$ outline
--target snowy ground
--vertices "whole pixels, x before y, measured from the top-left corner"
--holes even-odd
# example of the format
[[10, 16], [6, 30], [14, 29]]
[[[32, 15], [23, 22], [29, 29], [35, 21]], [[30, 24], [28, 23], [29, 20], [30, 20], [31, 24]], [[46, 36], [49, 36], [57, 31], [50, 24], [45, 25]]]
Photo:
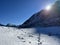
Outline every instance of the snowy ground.
[[10, 27], [6, 27], [0, 26], [0, 45], [60, 45], [60, 27], [52, 27], [48, 28], [50, 27], [46, 28], [39, 28], [41, 29], [37, 28], [41, 31], [40, 34], [36, 33], [35, 33], [37, 29], [36, 28], [32, 28], [18, 29]]

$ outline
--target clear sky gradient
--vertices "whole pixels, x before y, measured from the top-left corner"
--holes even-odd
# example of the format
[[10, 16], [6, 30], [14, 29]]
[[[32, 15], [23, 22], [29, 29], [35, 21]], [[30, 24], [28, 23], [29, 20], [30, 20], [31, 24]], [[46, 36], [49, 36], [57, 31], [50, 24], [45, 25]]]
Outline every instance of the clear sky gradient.
[[46, 7], [46, 6], [55, 2], [55, 0], [0, 0], [0, 23], [5, 24], [10, 23], [18, 25], [18, 24], [22, 24], [24, 22], [35, 13]]

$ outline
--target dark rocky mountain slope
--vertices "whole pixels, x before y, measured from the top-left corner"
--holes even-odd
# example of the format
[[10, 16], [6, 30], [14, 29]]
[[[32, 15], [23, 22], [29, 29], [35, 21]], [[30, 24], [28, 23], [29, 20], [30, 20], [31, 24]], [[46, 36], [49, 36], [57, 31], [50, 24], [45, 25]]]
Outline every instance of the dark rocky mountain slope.
[[60, 0], [57, 1], [52, 5], [51, 10], [47, 11], [49, 10], [44, 9], [34, 14], [26, 21], [21, 25], [18, 27], [25, 27], [23, 28], [28, 27], [43, 27], [56, 26], [60, 26]]

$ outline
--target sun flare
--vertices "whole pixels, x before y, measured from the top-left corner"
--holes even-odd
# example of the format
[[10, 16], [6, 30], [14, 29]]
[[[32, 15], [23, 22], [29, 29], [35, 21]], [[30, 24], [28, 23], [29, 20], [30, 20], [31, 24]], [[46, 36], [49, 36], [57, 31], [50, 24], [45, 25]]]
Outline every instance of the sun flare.
[[49, 4], [46, 8], [46, 10], [50, 10], [51, 8], [51, 6]]

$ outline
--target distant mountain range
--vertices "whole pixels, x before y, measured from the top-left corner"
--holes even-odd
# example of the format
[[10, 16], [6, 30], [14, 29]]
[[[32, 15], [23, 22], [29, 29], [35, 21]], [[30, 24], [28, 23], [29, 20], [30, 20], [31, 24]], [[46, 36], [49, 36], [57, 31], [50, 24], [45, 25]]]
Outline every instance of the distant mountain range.
[[60, 2], [59, 0], [54, 3], [56, 4], [53, 4], [51, 10], [49, 10], [49, 11], [44, 9], [34, 14], [26, 21], [21, 25], [18, 27], [43, 27], [56, 26], [60, 26], [60, 4], [59, 6]]

